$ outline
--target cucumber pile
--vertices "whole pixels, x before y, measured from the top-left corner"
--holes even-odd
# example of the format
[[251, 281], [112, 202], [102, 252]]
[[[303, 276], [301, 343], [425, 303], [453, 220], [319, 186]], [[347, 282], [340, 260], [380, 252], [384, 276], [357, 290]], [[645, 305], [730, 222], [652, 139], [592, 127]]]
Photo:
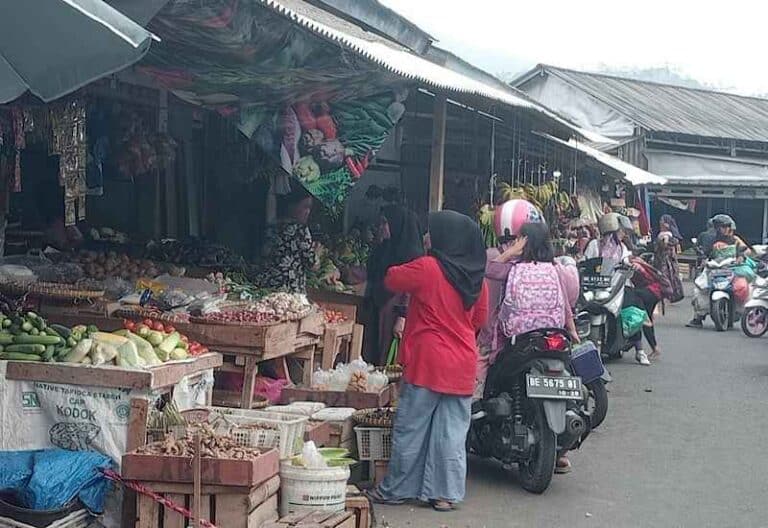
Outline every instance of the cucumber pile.
[[15, 313], [10, 315], [0, 314], [0, 359], [5, 360], [28, 361], [41, 361], [46, 362], [61, 361], [72, 348], [89, 332], [87, 326], [71, 330], [63, 326], [53, 324], [49, 325], [44, 318], [33, 312], [24, 313]]

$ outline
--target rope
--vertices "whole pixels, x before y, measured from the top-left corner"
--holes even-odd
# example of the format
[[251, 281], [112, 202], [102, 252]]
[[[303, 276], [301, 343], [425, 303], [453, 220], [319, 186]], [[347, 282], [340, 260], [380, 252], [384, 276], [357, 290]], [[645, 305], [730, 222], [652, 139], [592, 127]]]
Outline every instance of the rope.
[[[136, 481], [126, 480], [122, 478], [122, 476], [110, 469], [102, 469], [105, 477], [126, 487], [151, 498], [165, 507], [174, 511], [191, 520], [194, 520], [193, 513], [184, 507], [179, 505]], [[214, 524], [209, 521], [204, 519], [200, 519], [199, 524], [205, 528], [217, 528]]]

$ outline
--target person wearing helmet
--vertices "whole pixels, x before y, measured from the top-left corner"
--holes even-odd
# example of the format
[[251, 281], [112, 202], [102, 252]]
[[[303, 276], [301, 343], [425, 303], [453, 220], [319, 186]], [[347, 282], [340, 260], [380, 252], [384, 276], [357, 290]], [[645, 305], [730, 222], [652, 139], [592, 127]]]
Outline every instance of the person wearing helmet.
[[[708, 258], [718, 261], [729, 258], [736, 258], [737, 264], [731, 268], [735, 276], [733, 283], [734, 300], [741, 305], [747, 300], [749, 293], [749, 284], [756, 277], [752, 261], [746, 257], [750, 254], [749, 246], [735, 233], [736, 225], [733, 219], [728, 214], [716, 214], [711, 220], [715, 233], [715, 239], [707, 255]], [[694, 317], [686, 326], [693, 328], [702, 328], [705, 316], [700, 307], [697, 311], [697, 306], [707, 306], [708, 299], [700, 299], [694, 298], [693, 304], [694, 310]]]
[[478, 335], [479, 356], [476, 385], [474, 395], [478, 399], [482, 397], [488, 367], [492, 364], [503, 345], [498, 326], [498, 308], [502, 301], [504, 287], [513, 262], [498, 262], [498, 257], [508, 249], [517, 239], [520, 235], [522, 227], [527, 223], [544, 223], [544, 217], [536, 206], [526, 200], [515, 199], [504, 202], [496, 207], [494, 213], [494, 230], [499, 242], [499, 246], [487, 249], [487, 260], [485, 277], [489, 293], [489, 317], [485, 326]]
[[601, 238], [591, 240], [587, 245], [584, 252], [584, 259], [601, 258], [611, 259], [615, 262], [620, 262], [626, 260], [631, 254], [624, 242], [627, 232], [627, 225], [631, 230], [631, 223], [628, 218], [616, 213], [607, 213], [598, 220], [598, 227]]

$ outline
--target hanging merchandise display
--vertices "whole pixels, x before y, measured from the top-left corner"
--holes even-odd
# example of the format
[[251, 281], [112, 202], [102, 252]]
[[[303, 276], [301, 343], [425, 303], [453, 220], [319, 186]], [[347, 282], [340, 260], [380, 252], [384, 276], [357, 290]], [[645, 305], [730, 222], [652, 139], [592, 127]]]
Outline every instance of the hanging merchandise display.
[[50, 116], [52, 136], [50, 146], [51, 154], [59, 155], [59, 182], [64, 188], [65, 226], [74, 226], [78, 220], [85, 220], [85, 198], [87, 190], [86, 178], [87, 156], [86, 117], [86, 104], [80, 99], [73, 99], [53, 106], [50, 110]]
[[[256, 2], [233, 2], [226, 0], [203, 2], [171, 1], [152, 21], [149, 28], [162, 38], [163, 46], [153, 47], [138, 69], [185, 101], [209, 108], [237, 122], [239, 130], [277, 161], [286, 172], [297, 177], [309, 192], [331, 210], [337, 211], [351, 187], [361, 176], [404, 113], [405, 81], [395, 81], [372, 62], [355, 55], [340, 53], [337, 46], [293, 26], [282, 17]], [[278, 195], [283, 184], [277, 181], [274, 190]]]
[[285, 109], [279, 122], [282, 139], [275, 154], [280, 159], [282, 167], [300, 180], [305, 188], [329, 208], [335, 209], [343, 203], [349, 189], [362, 175], [405, 111], [402, 101], [406, 95], [390, 93], [364, 99], [342, 101], [330, 103], [299, 103]]

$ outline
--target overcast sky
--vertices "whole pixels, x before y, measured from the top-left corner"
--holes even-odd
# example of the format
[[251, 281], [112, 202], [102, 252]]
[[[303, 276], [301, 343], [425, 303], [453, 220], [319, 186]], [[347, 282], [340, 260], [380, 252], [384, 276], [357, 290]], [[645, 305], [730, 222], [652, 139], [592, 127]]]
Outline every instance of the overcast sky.
[[684, 0], [644, 0], [640, 2], [597, 0], [537, 0], [530, 2], [511, 0], [379, 0], [405, 16], [437, 39], [439, 44], [492, 73], [515, 72], [540, 62], [577, 69], [595, 70], [601, 66], [642, 68], [668, 65], [697, 80], [744, 94], [768, 93], [768, 3], [757, 1], [708, 2]]

